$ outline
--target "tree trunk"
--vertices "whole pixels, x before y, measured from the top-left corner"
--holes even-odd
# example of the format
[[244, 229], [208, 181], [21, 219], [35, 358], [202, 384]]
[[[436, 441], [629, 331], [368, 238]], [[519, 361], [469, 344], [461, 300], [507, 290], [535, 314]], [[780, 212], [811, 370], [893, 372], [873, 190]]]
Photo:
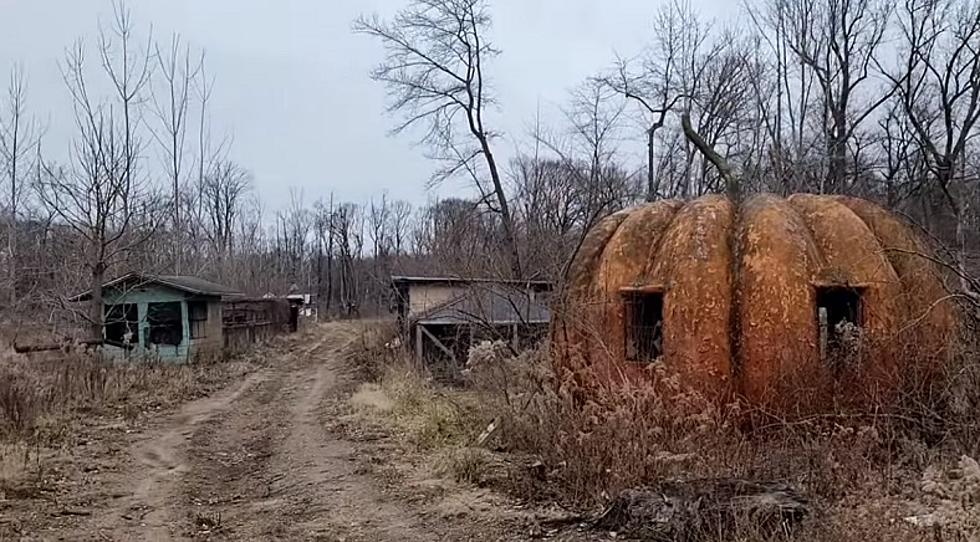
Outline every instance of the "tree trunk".
[[846, 141], [835, 135], [830, 146], [830, 160], [827, 175], [827, 182], [824, 192], [830, 194], [836, 194], [843, 193], [844, 186], [843, 186], [846, 173]]
[[334, 249], [334, 215], [333, 194], [331, 194], [330, 205], [328, 217], [328, 242], [326, 258], [327, 258], [326, 267], [326, 276], [327, 274], [325, 309], [328, 314], [331, 309], [332, 301], [334, 294], [333, 269]]
[[323, 240], [322, 232], [318, 232], [317, 239], [316, 270], [316, 294], [318, 315], [323, 302], [323, 288], [324, 284], [323, 275]]
[[481, 136], [479, 140], [489, 169], [504, 229], [504, 241], [509, 251], [512, 279], [521, 279], [523, 274], [520, 258], [520, 253], [516, 238], [514, 225], [506, 194], [503, 187], [495, 159], [485, 136]]
[[[179, 194], [179, 182], [175, 173], [172, 184], [174, 202], [173, 217], [173, 242], [175, 269], [175, 273], [179, 275], [182, 271], [182, 237]], [[173, 167], [177, 168], [177, 160], [175, 157]]]
[[8, 300], [10, 309], [17, 306], [18, 298], [17, 292], [18, 260], [19, 254], [17, 248], [17, 232], [19, 225], [14, 211], [12, 209], [10, 217], [7, 234], [8, 278], [9, 296]]
[[651, 127], [647, 132], [648, 139], [647, 144], [647, 159], [648, 163], [647, 172], [647, 182], [646, 201], [651, 202], [655, 201], [657, 197], [657, 188], [655, 185], [655, 175], [654, 171], [655, 151], [654, 147], [655, 137], [655, 127]]
[[102, 287], [104, 283], [105, 271], [105, 266], [101, 261], [92, 266], [91, 279], [91, 297], [89, 309], [90, 329], [91, 340], [103, 340], [103, 321], [104, 317], [103, 298], [103, 291]]

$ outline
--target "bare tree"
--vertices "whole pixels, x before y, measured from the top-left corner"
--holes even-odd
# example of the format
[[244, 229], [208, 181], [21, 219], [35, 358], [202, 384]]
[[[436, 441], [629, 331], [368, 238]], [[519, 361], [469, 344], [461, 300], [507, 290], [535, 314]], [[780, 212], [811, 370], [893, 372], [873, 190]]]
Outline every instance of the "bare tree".
[[885, 38], [889, 23], [890, 3], [874, 0], [772, 0], [773, 16], [782, 18], [778, 24], [786, 28], [786, 46], [797, 60], [808, 68], [820, 91], [821, 132], [824, 138], [827, 158], [825, 180], [819, 190], [826, 193], [839, 193], [847, 190], [846, 179], [856, 177], [849, 174], [848, 163], [849, 147], [853, 145], [863, 123], [883, 104], [890, 98], [892, 92], [882, 92], [875, 79], [875, 59]]
[[386, 193], [382, 193], [379, 200], [372, 199], [367, 210], [368, 234], [373, 247], [372, 272], [373, 284], [375, 291], [374, 300], [377, 308], [385, 307], [388, 296], [388, 282], [391, 270], [389, 258], [391, 251], [391, 208]]
[[291, 288], [295, 286], [302, 287], [308, 285], [302, 285], [303, 267], [308, 247], [309, 237], [313, 222], [310, 210], [304, 206], [302, 192], [297, 190], [290, 190], [290, 205], [286, 210], [278, 212], [276, 228], [276, 243], [280, 269], [289, 283], [287, 287]]
[[334, 293], [333, 286], [334, 236], [335, 231], [334, 224], [334, 205], [333, 194], [326, 203], [321, 199], [314, 204], [314, 228], [317, 247], [316, 276], [316, 290], [319, 307], [325, 315], [330, 311]]
[[264, 210], [258, 197], [253, 196], [243, 198], [235, 236], [237, 248], [235, 252], [237, 258], [226, 267], [225, 279], [241, 285], [248, 290], [263, 294], [269, 292], [274, 281], [272, 276], [275, 270], [268, 263], [265, 257], [271, 250], [270, 245], [263, 229], [265, 223]]
[[890, 101], [882, 116], [877, 120], [878, 128], [874, 141], [877, 148], [878, 161], [877, 166], [881, 182], [882, 198], [888, 208], [897, 208], [921, 191], [928, 182], [928, 168], [924, 153], [904, 108], [901, 97]]
[[[372, 73], [372, 78], [387, 85], [392, 101], [388, 110], [405, 114], [403, 122], [395, 128], [396, 133], [418, 125], [426, 126], [426, 131], [422, 138], [446, 164], [432, 180], [437, 181], [459, 174], [469, 176], [481, 194], [481, 203], [500, 216], [505, 244], [509, 252], [511, 273], [515, 277], [523, 276], [513, 217], [493, 149], [493, 142], [497, 135], [486, 124], [486, 109], [494, 103], [486, 73], [486, 63], [499, 54], [486, 35], [492, 21], [486, 0], [412, 0], [407, 8], [401, 11], [389, 22], [376, 17], [360, 17], [355, 23], [355, 31], [380, 39], [386, 50], [386, 59]], [[461, 138], [460, 129], [468, 135]]]
[[244, 197], [250, 192], [252, 179], [250, 173], [232, 160], [222, 159], [213, 163], [200, 186], [200, 199], [206, 220], [205, 231], [213, 253], [219, 264], [229, 257], [234, 246], [234, 236]]
[[703, 22], [688, 0], [672, 0], [663, 5], [658, 12], [652, 29], [653, 41], [640, 56], [634, 59], [617, 59], [613, 75], [603, 76], [602, 81], [637, 105], [646, 117], [648, 123], [646, 129], [647, 156], [646, 199], [652, 201], [662, 196], [658, 180], [656, 150], [658, 133], [664, 128], [670, 114], [684, 99], [689, 99], [702, 75], [706, 61], [716, 55], [722, 44], [710, 44], [712, 24]]
[[160, 202], [139, 167], [143, 146], [137, 130], [141, 113], [142, 94], [149, 80], [148, 48], [145, 54], [132, 53], [133, 25], [129, 13], [121, 6], [117, 6], [111, 31], [113, 37], [103, 30], [99, 44], [102, 68], [113, 90], [112, 100], [100, 101], [90, 94], [83, 43], [79, 41], [66, 54], [63, 77], [72, 97], [77, 136], [71, 148], [70, 163], [66, 168], [45, 163], [44, 172], [37, 181], [37, 195], [49, 211], [78, 235], [92, 293], [88, 315], [93, 339], [102, 337], [102, 287], [108, 271], [153, 236], [158, 225]]
[[450, 273], [462, 276], [486, 276], [507, 271], [499, 266], [506, 266], [505, 255], [500, 253], [501, 248], [497, 240], [500, 230], [499, 215], [489, 212], [477, 201], [449, 198], [432, 203], [424, 208], [419, 208], [413, 242], [416, 255], [427, 260], [426, 272], [443, 274]]
[[28, 176], [33, 174], [36, 169], [40, 131], [36, 121], [27, 114], [27, 84], [25, 75], [22, 69], [15, 65], [11, 72], [4, 110], [0, 110], [0, 173], [5, 181], [7, 191], [3, 207], [6, 224], [6, 278], [8, 291], [6, 300], [12, 307], [18, 302], [17, 280], [19, 268], [19, 227], [26, 190]]
[[[144, 92], [150, 83], [152, 74], [151, 53], [152, 36], [147, 36], [146, 47], [134, 50], [134, 24], [131, 13], [121, 0], [113, 5], [113, 20], [108, 30], [100, 27], [98, 48], [102, 67], [115, 93], [118, 108], [122, 116], [123, 158], [123, 173], [130, 184], [136, 168], [136, 163], [143, 148], [137, 134], [138, 126], [142, 122], [143, 106], [145, 99]], [[75, 94], [81, 94], [83, 102], [88, 99], [84, 80], [82, 43], [78, 42], [75, 52], [68, 57], [67, 67], [73, 81], [68, 83], [77, 104], [79, 98]]]
[[[769, 55], [758, 50], [756, 63], [757, 76], [750, 81], [756, 90], [754, 100], [764, 115], [762, 119], [771, 146], [770, 155], [771, 168], [775, 178], [774, 188], [785, 194], [802, 190], [816, 191], [827, 181], [824, 171], [817, 171], [810, 156], [815, 153], [824, 154], [824, 142], [815, 140], [812, 133], [814, 112], [821, 108], [813, 102], [816, 85], [812, 69], [797, 59], [789, 45], [794, 39], [797, 22], [788, 15], [790, 4], [783, 0], [764, 0], [757, 5], [748, 0], [743, 3], [755, 30], [755, 37], [767, 46]], [[766, 67], [770, 68], [769, 84], [761, 77], [766, 73]]]
[[358, 269], [363, 249], [363, 217], [357, 205], [351, 204], [341, 204], [334, 211], [332, 224], [336, 238], [339, 264], [340, 290], [340, 298], [341, 308], [345, 316], [351, 317], [358, 316], [360, 309], [360, 279]]
[[902, 38], [899, 68], [888, 76], [895, 85], [906, 116], [926, 159], [926, 164], [954, 218], [960, 276], [965, 274], [966, 216], [971, 201], [956, 194], [956, 185], [964, 180], [965, 157], [969, 142], [977, 136], [975, 128], [980, 115], [980, 4], [974, 1], [934, 0], [905, 0], [898, 14]]
[[211, 131], [209, 112], [209, 108], [215, 85], [215, 78], [207, 72], [206, 54], [202, 52], [192, 83], [192, 87], [198, 104], [196, 165], [198, 183], [203, 183], [206, 174], [218, 158], [226, 155], [230, 142], [230, 138], [226, 138], [220, 142], [217, 148], [212, 148]]
[[568, 105], [563, 108], [565, 122], [562, 130], [546, 130], [537, 122], [532, 137], [534, 144], [533, 154], [522, 153], [512, 163], [510, 176], [515, 192], [515, 207], [522, 219], [526, 260], [535, 262], [535, 268], [553, 277], [559, 274], [566, 258], [577, 246], [581, 236], [603, 216], [635, 201], [639, 191], [634, 175], [628, 174], [622, 166], [618, 156], [622, 133], [622, 119], [627, 103], [604, 81], [592, 78], [572, 91]]
[[392, 203], [391, 217], [392, 249], [396, 258], [402, 255], [407, 249], [407, 240], [411, 223], [412, 212], [413, 212], [412, 206], [409, 202], [402, 200], [397, 200]]
[[386, 192], [382, 194], [378, 200], [372, 199], [369, 204], [368, 209], [369, 234], [373, 247], [373, 255], [376, 265], [383, 263], [390, 251], [390, 229], [391, 211]]
[[175, 34], [171, 36], [170, 48], [164, 52], [159, 45], [155, 46], [154, 55], [156, 67], [159, 72], [162, 88], [153, 92], [153, 111], [159, 122], [159, 128], [151, 131], [161, 148], [171, 187], [172, 203], [172, 232], [174, 245], [173, 250], [175, 270], [180, 273], [182, 255], [181, 186], [185, 172], [186, 139], [191, 83], [197, 76], [198, 67], [192, 66], [190, 48], [181, 45], [181, 35]]
[[[739, 164], [744, 173], [752, 169], [759, 153], [756, 147], [758, 143], [753, 137], [758, 112], [751, 97], [754, 88], [748, 83], [751, 65], [737, 35], [727, 34], [723, 38], [725, 46], [715, 50], [705, 59], [697, 77], [698, 83], [691, 85], [690, 100], [683, 111], [690, 115], [697, 131], [704, 139], [706, 143], [728, 159]], [[691, 141], [687, 138], [682, 182], [683, 186], [679, 192], [683, 195], [700, 195], [727, 190], [723, 175], [715, 173], [701, 154], [694, 152]]]

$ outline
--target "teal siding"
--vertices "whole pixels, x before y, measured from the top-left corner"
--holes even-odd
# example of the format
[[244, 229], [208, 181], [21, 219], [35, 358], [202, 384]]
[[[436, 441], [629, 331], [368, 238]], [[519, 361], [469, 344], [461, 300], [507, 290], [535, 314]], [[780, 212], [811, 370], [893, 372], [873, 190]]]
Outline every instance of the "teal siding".
[[[105, 351], [111, 356], [116, 358], [157, 356], [166, 361], [182, 362], [190, 360], [194, 354], [206, 347], [211, 347], [222, 343], [220, 319], [222, 314], [219, 297], [196, 297], [182, 291], [156, 285], [147, 285], [142, 287], [125, 290], [108, 289], [103, 293], [104, 305], [135, 304], [138, 310], [138, 346], [131, 351], [109, 345], [105, 345]], [[147, 319], [150, 303], [178, 302], [181, 308], [182, 336], [179, 345], [153, 345], [149, 343], [150, 325]], [[208, 303], [208, 336], [198, 340], [192, 340], [188, 305], [189, 301], [204, 301]], [[211, 320], [217, 317], [218, 323]]]

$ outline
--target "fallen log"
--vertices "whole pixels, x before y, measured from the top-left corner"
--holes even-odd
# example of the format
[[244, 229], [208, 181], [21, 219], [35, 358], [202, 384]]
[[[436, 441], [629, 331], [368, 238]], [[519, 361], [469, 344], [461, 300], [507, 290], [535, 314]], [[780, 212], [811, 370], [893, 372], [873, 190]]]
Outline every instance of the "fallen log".
[[739, 534], [749, 533], [765, 536], [788, 531], [805, 517], [809, 511], [807, 499], [790, 486], [774, 482], [759, 482], [725, 479], [670, 481], [651, 487], [624, 490], [592, 524], [593, 528], [645, 540], [668, 541], [703, 540], [708, 536], [723, 540], [737, 539]]
[[30, 353], [70, 349], [79, 346], [88, 348], [89, 347], [102, 345], [105, 341], [92, 339], [93, 340], [67, 341], [56, 343], [48, 343], [25, 345], [21, 345], [14, 343], [13, 348], [16, 353]]

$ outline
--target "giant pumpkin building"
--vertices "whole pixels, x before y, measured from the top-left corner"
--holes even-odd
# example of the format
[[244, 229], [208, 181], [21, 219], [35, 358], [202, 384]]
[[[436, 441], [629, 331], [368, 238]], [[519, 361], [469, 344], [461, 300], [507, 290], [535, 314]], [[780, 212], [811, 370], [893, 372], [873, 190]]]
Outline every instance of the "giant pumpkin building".
[[940, 274], [915, 230], [891, 213], [868, 201], [846, 197], [799, 194], [786, 198], [769, 195], [755, 195], [735, 204], [725, 196], [708, 196], [688, 202], [659, 201], [609, 215], [589, 232], [569, 270], [566, 309], [557, 319], [553, 333], [557, 362], [565, 374], [591, 386], [657, 385], [657, 375], [670, 373], [683, 389], [726, 400], [738, 397], [749, 406], [795, 414], [824, 411], [844, 405], [866, 407], [894, 399], [910, 381], [922, 382], [939, 374], [957, 326], [954, 307], [948, 302]]

